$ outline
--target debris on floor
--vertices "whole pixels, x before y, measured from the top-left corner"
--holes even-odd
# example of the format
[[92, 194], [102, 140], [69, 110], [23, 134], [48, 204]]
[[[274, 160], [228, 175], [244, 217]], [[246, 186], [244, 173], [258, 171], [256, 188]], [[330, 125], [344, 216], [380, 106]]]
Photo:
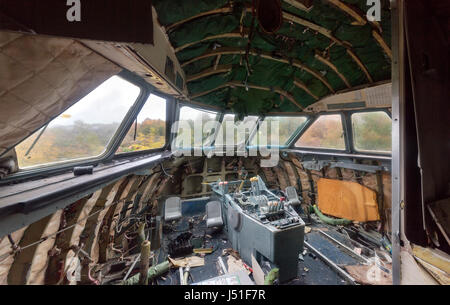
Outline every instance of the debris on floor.
[[227, 254], [231, 255], [237, 259], [240, 259], [240, 257], [239, 253], [235, 250], [231, 248], [226, 248], [228, 249], [224, 249], [222, 255], [223, 256], [227, 255]]
[[254, 283], [244, 271], [239, 271], [235, 273], [230, 273], [209, 279], [196, 283], [192, 284], [195, 285], [254, 285]]
[[193, 252], [197, 254], [211, 254], [213, 252], [213, 248], [195, 248], [197, 249], [193, 249]]
[[[149, 281], [162, 275], [169, 271], [171, 264], [169, 261], [166, 261], [162, 263], [153, 267], [149, 268], [147, 276]], [[136, 285], [139, 283], [140, 275], [139, 273], [122, 282], [123, 285]]]
[[[356, 282], [366, 285], [392, 285], [392, 272], [387, 273], [385, 268], [382, 268], [375, 264], [370, 265], [360, 265], [344, 266], [345, 270], [354, 278]], [[389, 272], [391, 267], [389, 265]]]
[[176, 267], [192, 267], [190, 268], [204, 266], [205, 263], [204, 258], [196, 256], [189, 256], [191, 257], [187, 257], [179, 259], [174, 259], [169, 257], [168, 260]]
[[227, 257], [228, 273], [234, 273], [243, 270], [247, 272], [247, 274], [248, 274], [252, 273], [246, 268], [242, 259], [236, 259], [234, 256], [230, 255]]
[[415, 245], [413, 245], [413, 253], [414, 257], [418, 263], [424, 267], [433, 278], [443, 285], [450, 285], [450, 256], [443, 252], [436, 249], [432, 250]]
[[259, 264], [256, 260], [253, 255], [251, 256], [252, 262], [253, 274], [252, 274], [256, 284], [258, 285], [262, 285], [264, 284], [265, 276], [263, 271]]
[[192, 238], [192, 233], [188, 232], [179, 235], [173, 240], [168, 244], [168, 252], [171, 257], [178, 257], [183, 256], [189, 254], [193, 252], [193, 247], [190, 242], [191, 236]]

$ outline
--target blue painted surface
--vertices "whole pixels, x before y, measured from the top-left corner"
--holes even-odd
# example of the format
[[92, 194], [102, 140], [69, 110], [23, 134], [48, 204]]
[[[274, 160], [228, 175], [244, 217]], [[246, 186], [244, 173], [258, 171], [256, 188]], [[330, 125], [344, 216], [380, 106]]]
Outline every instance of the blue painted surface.
[[209, 201], [209, 199], [198, 199], [200, 200], [190, 201], [183, 201], [182, 204], [182, 215], [185, 216], [194, 216], [204, 214], [206, 211], [206, 205]]
[[337, 264], [352, 265], [357, 265], [358, 261], [344, 252], [340, 250], [337, 246], [328, 239], [317, 232], [312, 232], [307, 235], [309, 243], [315, 248], [332, 261]]

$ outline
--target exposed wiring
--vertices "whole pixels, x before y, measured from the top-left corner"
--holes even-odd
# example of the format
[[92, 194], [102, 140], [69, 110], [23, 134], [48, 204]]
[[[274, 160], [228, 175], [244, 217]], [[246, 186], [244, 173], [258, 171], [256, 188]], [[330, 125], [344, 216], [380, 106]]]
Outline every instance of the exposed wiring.
[[120, 203], [125, 202], [126, 199], [122, 199], [115, 202], [114, 202], [107, 206], [105, 206], [103, 210], [100, 210], [89, 215], [79, 220], [75, 223], [62, 229], [58, 231], [41, 238], [37, 241], [22, 247], [18, 247], [9, 253], [8, 253], [1, 257], [0, 262], [1, 262], [6, 259], [11, 255], [14, 255], [30, 247], [32, 247], [41, 243], [47, 240], [51, 237], [55, 236], [76, 226], [86, 220], [98, 214], [104, 210], [112, 206]]
[[163, 163], [161, 163], [161, 168], [166, 177], [170, 178], [172, 181], [173, 183], [174, 177], [174, 176], [167, 173], [164, 167]]
[[128, 277], [134, 268], [137, 262], [140, 260], [141, 254], [139, 254], [135, 259], [131, 266], [127, 272], [125, 276], [122, 281], [126, 281]]
[[63, 276], [61, 276], [60, 280], [55, 284], [58, 285], [59, 285], [64, 281], [65, 277], [64, 275], [66, 275], [68, 271], [68, 270], [72, 265], [73, 261], [74, 263], [75, 258], [79, 258], [78, 259], [80, 258], [78, 257], [81, 250], [84, 245], [83, 243], [81, 246], [82, 247], [79, 247], [75, 253], [75, 254], [72, 258], [69, 264], [65, 267], [63, 272]]

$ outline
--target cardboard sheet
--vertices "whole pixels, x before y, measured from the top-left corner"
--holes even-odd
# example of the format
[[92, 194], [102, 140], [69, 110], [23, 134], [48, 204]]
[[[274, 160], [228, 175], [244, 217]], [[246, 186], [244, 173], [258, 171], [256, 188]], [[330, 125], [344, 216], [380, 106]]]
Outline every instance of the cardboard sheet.
[[318, 182], [318, 207], [322, 213], [340, 218], [343, 218], [355, 221], [363, 222], [380, 220], [376, 192], [355, 182], [342, 181], [322, 178]]
[[175, 259], [169, 258], [169, 261], [176, 267], [188, 267], [186, 266], [192, 267], [190, 268], [204, 266], [204, 258], [203, 258], [196, 256], [192, 256], [190, 257]]

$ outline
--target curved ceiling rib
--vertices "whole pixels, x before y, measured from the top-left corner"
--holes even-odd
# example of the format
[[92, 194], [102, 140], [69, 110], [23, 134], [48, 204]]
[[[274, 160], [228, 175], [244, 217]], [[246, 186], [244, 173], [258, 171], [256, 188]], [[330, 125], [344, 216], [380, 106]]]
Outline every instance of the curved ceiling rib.
[[[309, 21], [289, 13], [283, 11], [282, 15], [285, 20], [293, 22], [301, 25], [311, 29], [318, 32], [327, 37], [331, 40], [341, 45], [345, 43], [338, 39], [333, 36], [331, 31], [325, 28], [315, 24]], [[185, 19], [173, 24], [166, 27], [166, 31], [168, 32], [173, 30], [177, 27], [183, 24], [199, 18], [217, 14], [222, 13], [231, 13], [233, 8], [228, 7], [224, 7], [224, 8], [207, 11]], [[251, 13], [253, 9], [249, 8], [245, 8], [247, 13]], [[347, 43], [347, 46], [351, 46], [351, 44]]]
[[[312, 29], [320, 33], [338, 44], [347, 48], [347, 50], [352, 49], [352, 45], [349, 42], [341, 40], [333, 36], [331, 31], [299, 17], [285, 12], [283, 12], [284, 19], [288, 20]], [[392, 62], [392, 54], [391, 50], [378, 31], [373, 30], [372, 33], [373, 38], [375, 39], [385, 53], [390, 59]], [[380, 27], [378, 24], [377, 28], [380, 29]]]
[[373, 30], [372, 33], [373, 36], [380, 46], [384, 51], [385, 53], [390, 59], [392, 62], [392, 52], [391, 50], [382, 37], [377, 31]]
[[[249, 30], [245, 28], [243, 32], [243, 35], [239, 32], [224, 33], [222, 34], [209, 36], [202, 39], [198, 41], [191, 42], [174, 49], [176, 53], [182, 50], [192, 46], [206, 41], [225, 38], [247, 38]], [[346, 48], [347, 52], [364, 73], [369, 81], [372, 83], [373, 82], [372, 78], [367, 69], [363, 63], [353, 51], [349, 44], [350, 43], [343, 42], [332, 36], [330, 31], [326, 30], [327, 29], [322, 28], [321, 33], [328, 32], [329, 37], [330, 35], [334, 39], [329, 38], [334, 42], [337, 43]], [[329, 87], [332, 92], [335, 91]]]
[[349, 15], [354, 19], [355, 19], [355, 24], [360, 26], [365, 25], [369, 22], [373, 27], [377, 29], [378, 33], [382, 33], [382, 29], [379, 22], [375, 21], [368, 21], [365, 16], [348, 5], [348, 4], [344, 3], [339, 0], [327, 0], [328, 2], [344, 12]]
[[[225, 65], [223, 66], [219, 66], [216, 68], [210, 68], [203, 71], [197, 74], [193, 75], [189, 77], [188, 78], [187, 82], [195, 81], [196, 80], [216, 74], [220, 74], [230, 72], [232, 69], [232, 65]], [[298, 87], [303, 90], [316, 100], [320, 99], [314, 94], [310, 91], [310, 90], [304, 83], [297, 79], [294, 80], [294, 84]]]
[[355, 19], [357, 25], [363, 25], [367, 24], [367, 19], [362, 16], [352, 8], [348, 5], [344, 3], [339, 0], [327, 0], [327, 2], [328, 2], [349, 15], [353, 18]]
[[[249, 51], [249, 55], [256, 56], [260, 56], [263, 58], [280, 62], [287, 64], [292, 64], [293, 66], [303, 70], [309, 73], [321, 81], [330, 91], [334, 93], [335, 91], [331, 85], [320, 73], [305, 65], [300, 61], [296, 59], [291, 60], [286, 58], [279, 57], [275, 57], [270, 54], [266, 52], [260, 52], [256, 50], [252, 49]], [[234, 48], [220, 48], [213, 51], [209, 52], [197, 57], [190, 60], [186, 62], [181, 65], [183, 67], [198, 60], [209, 57], [217, 56], [222, 55], [229, 55], [234, 54], [243, 55], [247, 52], [245, 50]]]
[[[276, 37], [267, 36], [261, 32], [257, 40], [249, 46], [247, 42], [250, 33], [249, 24], [252, 10], [250, 1], [246, 0], [209, 2], [208, 0], [202, 0], [202, 7], [189, 7], [188, 2], [180, 2], [181, 8], [174, 9], [174, 14], [169, 14], [171, 9], [164, 0], [158, 0], [166, 33], [169, 35], [178, 59], [185, 60], [181, 65], [186, 74], [186, 82], [189, 91], [201, 93], [190, 95], [191, 100], [223, 88], [244, 87], [279, 93], [298, 107], [304, 107], [313, 100], [319, 100], [328, 94], [335, 94], [339, 89], [352, 90], [357, 85], [373, 85], [375, 81], [386, 80], [391, 76], [387, 71], [392, 55], [391, 49], [382, 36], [384, 29], [389, 32], [389, 23], [369, 21], [363, 11], [365, 0], [354, 1], [351, 5], [345, 0], [327, 0], [314, 2], [314, 7], [299, 8], [305, 12], [299, 13], [296, 0], [281, 0], [291, 5], [283, 5], [282, 15], [284, 23], [283, 31]], [[273, 62], [282, 63], [290, 67], [289, 72], [304, 72], [295, 77], [290, 74], [288, 87], [285, 82], [277, 83], [277, 89], [257, 85], [269, 86], [273, 83], [266, 80], [267, 76], [257, 76], [251, 85], [242, 82], [241, 75], [244, 71], [234, 71], [238, 66], [239, 56], [250, 56], [254, 59], [266, 59], [254, 62], [270, 69], [284, 69], [283, 65], [277, 65]], [[302, 40], [306, 45], [296, 45], [295, 54], [286, 55], [273, 50], [286, 48]], [[224, 95], [211, 94], [207, 104], [215, 104], [222, 108]], [[227, 75], [226, 84], [214, 88], [217, 77], [210, 82], [208, 77]], [[293, 94], [300, 93], [294, 89], [299, 89], [308, 95], [305, 100], [296, 101]], [[233, 16], [233, 27], [228, 23], [218, 22], [219, 16]], [[329, 21], [325, 21], [322, 12], [331, 11]], [[215, 44], [212, 49], [205, 49], [215, 42], [229, 46], [225, 47]], [[258, 94], [272, 98], [272, 94], [261, 92], [253, 92]], [[288, 111], [290, 105], [283, 103], [279, 106]], [[370, 45], [361, 46], [361, 41], [371, 41]], [[197, 99], [198, 104], [205, 99]], [[231, 71], [238, 72], [228, 76]], [[387, 16], [389, 11], [383, 11]], [[250, 98], [246, 96], [243, 100]]]
[[333, 41], [338, 44], [347, 47], [352, 47], [352, 46], [349, 42], [343, 41], [333, 36], [332, 31], [325, 28], [309, 21], [289, 13], [285, 12], [282, 13], [284, 19], [295, 23], [311, 29], [319, 33]]
[[240, 49], [235, 48], [231, 48], [223, 47], [222, 48], [218, 48], [214, 50], [205, 53], [199, 56], [193, 58], [181, 64], [182, 69], [183, 68], [188, 65], [199, 60], [210, 57], [226, 55], [243, 54], [245, 54], [245, 51]]
[[217, 14], [224, 14], [233, 12], [231, 7], [224, 7], [222, 8], [216, 9], [204, 12], [198, 14], [185, 19], [179, 21], [170, 25], [166, 26], [166, 32], [168, 33], [177, 27], [183, 24], [199, 18]]
[[224, 65], [222, 66], [218, 66], [211, 68], [205, 70], [197, 74], [192, 75], [187, 78], [186, 82], [190, 82], [206, 77], [217, 74], [226, 73], [231, 71], [232, 69], [232, 65]]
[[176, 48], [175, 49], [175, 53], [177, 53], [182, 50], [184, 49], [192, 46], [206, 41], [211, 40], [226, 38], [247, 38], [248, 36], [248, 32], [244, 32], [244, 34], [243, 34], [239, 32], [233, 32], [229, 33], [225, 33], [206, 37], [198, 41], [191, 42]]
[[353, 51], [351, 44], [345, 41], [341, 41], [333, 36], [330, 30], [324, 28], [314, 24], [308, 21], [291, 14], [283, 12], [283, 17], [286, 19], [317, 31], [331, 40], [336, 43], [346, 48], [348, 53], [350, 54], [352, 58], [366, 75], [366, 76], [372, 84], [373, 80], [364, 64], [362, 62]]
[[384, 40], [380, 33], [382, 32], [381, 26], [378, 22], [374, 21], [369, 21], [356, 11], [348, 5], [344, 3], [339, 0], [326, 0], [331, 4], [335, 6], [349, 15], [356, 20], [357, 25], [364, 25], [369, 22], [376, 30], [373, 30], [372, 33], [373, 38], [374, 38], [383, 50], [384, 52], [390, 59], [392, 62], [392, 52], [390, 48]]
[[346, 85], [349, 89], [351, 86], [351, 85], [343, 74], [339, 72], [338, 68], [332, 63], [327, 59], [316, 53], [315, 56], [315, 58], [329, 67], [337, 74]]
[[319, 97], [312, 93], [309, 89], [303, 82], [298, 79], [294, 79], [294, 85], [298, 87], [306, 92], [316, 100], [316, 101], [319, 100]]
[[[301, 25], [318, 32], [335, 42], [348, 48], [352, 45], [346, 41], [342, 41], [333, 36], [331, 31], [314, 23], [294, 15], [284, 11], [282, 14], [284, 19]], [[191, 21], [200, 18], [217, 14], [223, 14], [230, 13], [234, 10], [230, 7], [223, 7], [223, 8], [206, 11], [185, 19], [181, 20], [166, 27], [166, 31], [169, 32], [173, 30], [177, 27], [183, 24]], [[357, 12], [347, 5], [338, 0], [327, 0], [329, 2], [355, 19], [357, 26], [365, 25], [368, 21]], [[388, 57], [392, 60], [392, 51], [379, 33], [382, 30], [378, 22], [370, 22], [378, 31], [373, 30], [372, 35]], [[252, 9], [250, 8], [246, 8], [246, 13], [251, 13]]]
[[211, 93], [218, 90], [225, 88], [241, 87], [245, 88], [249, 88], [258, 90], [271, 91], [275, 92], [281, 95], [295, 105], [301, 110], [303, 111], [304, 109], [295, 99], [290, 93], [286, 91], [279, 88], [274, 88], [254, 85], [252, 84], [243, 84], [239, 82], [235, 81], [231, 81], [233, 82], [228, 82], [222, 85], [207, 91], [201, 92], [190, 96], [191, 100]]
[[371, 76], [369, 72], [365, 66], [357, 56], [351, 49], [347, 49], [347, 52], [353, 59], [358, 65], [362, 71], [363, 71], [370, 83], [372, 83], [374, 82], [372, 77]]

